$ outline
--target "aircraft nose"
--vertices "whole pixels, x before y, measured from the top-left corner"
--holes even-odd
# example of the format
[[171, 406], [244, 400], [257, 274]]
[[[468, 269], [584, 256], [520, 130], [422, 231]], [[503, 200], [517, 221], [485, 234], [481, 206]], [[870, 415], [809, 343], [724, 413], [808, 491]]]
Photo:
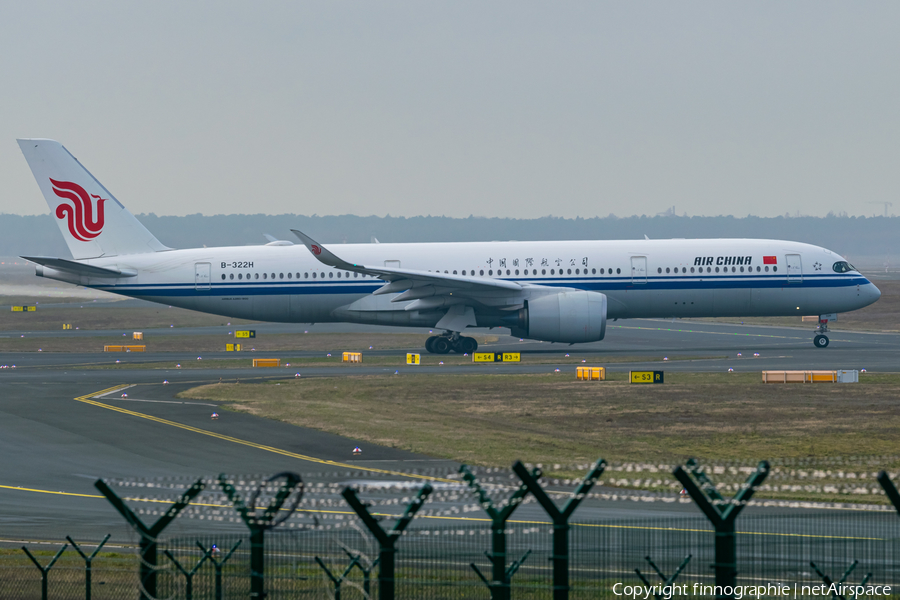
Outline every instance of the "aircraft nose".
[[865, 301], [867, 305], [874, 303], [881, 297], [882, 293], [875, 285], [870, 282], [868, 282], [860, 287], [860, 297]]

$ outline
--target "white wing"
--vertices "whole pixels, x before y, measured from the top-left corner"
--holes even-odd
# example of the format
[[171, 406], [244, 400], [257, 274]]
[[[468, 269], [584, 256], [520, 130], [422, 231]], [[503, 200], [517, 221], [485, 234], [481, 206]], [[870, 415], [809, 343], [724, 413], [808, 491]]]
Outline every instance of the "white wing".
[[[297, 230], [292, 230], [318, 261], [328, 266], [343, 270], [357, 272], [385, 280], [386, 284], [372, 293], [378, 295], [393, 293], [397, 294], [391, 302], [414, 301], [405, 307], [406, 310], [421, 310], [434, 309], [460, 303], [466, 298], [481, 304], [493, 305], [502, 304], [502, 310], [512, 310], [520, 308], [523, 304], [509, 301], [521, 296], [524, 289], [535, 286], [497, 279], [455, 275], [442, 273], [356, 264], [345, 261], [305, 234]], [[451, 302], [449, 296], [455, 296]]]

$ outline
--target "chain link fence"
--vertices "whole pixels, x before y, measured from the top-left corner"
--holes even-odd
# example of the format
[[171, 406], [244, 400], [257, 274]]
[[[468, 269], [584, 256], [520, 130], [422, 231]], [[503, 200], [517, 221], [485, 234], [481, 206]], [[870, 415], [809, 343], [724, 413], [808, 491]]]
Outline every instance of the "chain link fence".
[[[781, 583], [791, 587], [823, 583], [812, 564], [836, 582], [856, 562], [846, 581], [857, 585], [867, 576], [870, 584], [889, 585], [900, 591], [900, 520], [893, 512], [835, 512], [816, 514], [747, 514], [740, 519], [737, 532], [738, 585], [763, 585]], [[714, 532], [706, 519], [699, 517], [584, 522], [573, 524], [570, 537], [570, 599], [619, 598], [624, 585], [641, 585], [636, 568], [653, 584], [663, 583], [647, 558], [667, 577], [690, 557], [675, 583], [688, 586], [688, 596], [711, 597], [696, 585], [714, 585]], [[268, 599], [309, 598], [377, 598], [378, 544], [360, 523], [341, 528], [271, 531], [266, 540], [266, 590]], [[471, 566], [490, 574], [491, 531], [482, 524], [431, 527], [421, 521], [404, 533], [397, 546], [396, 598], [412, 600], [491, 598], [491, 593]], [[161, 554], [169, 553], [189, 573], [210, 549], [211, 560], [204, 560], [192, 577], [190, 596], [185, 573], [168, 558], [160, 557], [157, 597], [168, 599], [250, 598], [250, 545], [247, 536], [230, 534], [167, 538], [159, 540]], [[513, 524], [507, 528], [507, 563], [525, 558], [511, 578], [510, 597], [518, 599], [552, 599], [552, 527], [548, 524]], [[92, 561], [92, 600], [139, 598], [137, 551], [102, 552]], [[22, 551], [10, 549], [0, 552], [0, 599], [29, 600], [41, 598], [41, 573]], [[73, 550], [67, 549], [48, 573], [48, 599], [86, 599], [84, 560]], [[32, 552], [42, 565], [46, 565], [59, 548]]]

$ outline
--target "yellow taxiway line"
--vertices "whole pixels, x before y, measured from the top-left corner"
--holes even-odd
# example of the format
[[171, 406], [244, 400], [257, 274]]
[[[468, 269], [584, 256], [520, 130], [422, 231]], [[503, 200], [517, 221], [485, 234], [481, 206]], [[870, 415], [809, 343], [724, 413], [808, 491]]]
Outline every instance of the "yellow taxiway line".
[[101, 408], [140, 418], [202, 435], [288, 457], [303, 461], [360, 471], [431, 481], [450, 483], [459, 483], [459, 481], [445, 478], [405, 473], [396, 471], [367, 467], [313, 457], [296, 453], [270, 446], [253, 442], [203, 429], [100, 402], [92, 399], [131, 386], [125, 385], [120, 385], [74, 398], [75, 400]]

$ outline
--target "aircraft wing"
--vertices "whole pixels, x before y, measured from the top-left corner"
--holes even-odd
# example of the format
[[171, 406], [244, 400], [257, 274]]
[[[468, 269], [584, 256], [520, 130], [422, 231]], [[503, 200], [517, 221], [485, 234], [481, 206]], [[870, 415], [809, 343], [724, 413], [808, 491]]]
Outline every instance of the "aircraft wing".
[[507, 294], [520, 292], [525, 286], [518, 283], [499, 279], [464, 276], [443, 273], [356, 264], [345, 261], [308, 236], [297, 230], [291, 230], [304, 243], [317, 260], [326, 265], [338, 269], [357, 272], [383, 279], [389, 282], [372, 293], [376, 295], [403, 292], [391, 301], [397, 302], [437, 296], [449, 295], [455, 292], [466, 292], [466, 296], [494, 295], [498, 292]]
[[99, 267], [71, 260], [52, 257], [40, 257], [22, 256], [23, 259], [58, 270], [84, 276], [107, 278], [132, 277], [138, 273], [132, 271], [123, 271], [116, 269], [104, 267]]

